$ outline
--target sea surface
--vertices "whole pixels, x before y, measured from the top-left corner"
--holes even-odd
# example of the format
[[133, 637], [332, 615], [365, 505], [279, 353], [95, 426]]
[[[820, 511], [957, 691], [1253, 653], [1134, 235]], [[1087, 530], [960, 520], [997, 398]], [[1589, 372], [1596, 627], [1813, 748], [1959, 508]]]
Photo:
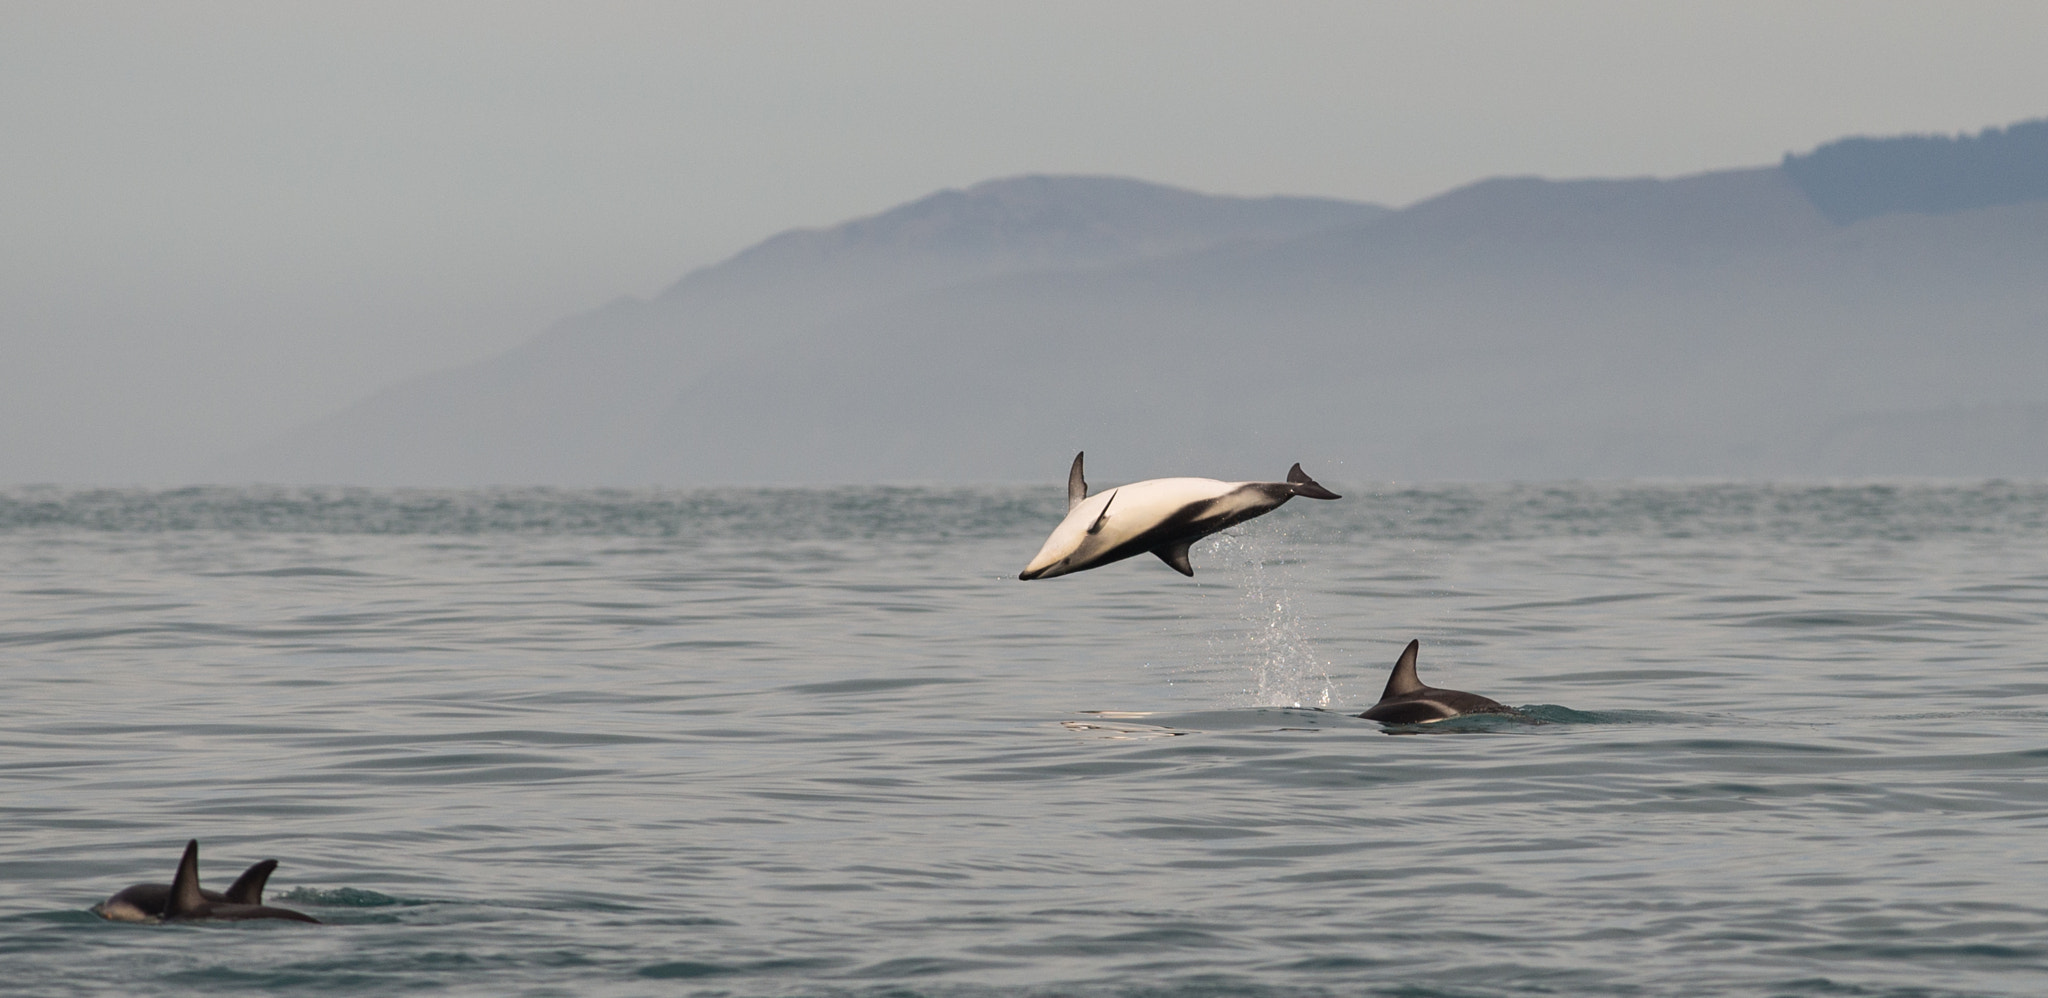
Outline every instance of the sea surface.
[[[1335, 483], [1341, 502], [1299, 501], [1195, 548], [1191, 580], [1146, 557], [1051, 581], [1014, 578], [1065, 510], [1060, 487], [691, 491], [0, 490], [0, 989], [10, 995], [978, 996], [2037, 996], [2048, 993], [2048, 483], [1803, 484], [1599, 484], [1403, 487]], [[128, 883], [167, 880], [188, 837], [214, 889], [259, 858], [280, 859], [268, 898], [327, 924], [116, 925], [86, 910]], [[1525, 707], [1528, 715], [1393, 729], [1359, 719], [1407, 640], [1421, 639], [1423, 679]]]

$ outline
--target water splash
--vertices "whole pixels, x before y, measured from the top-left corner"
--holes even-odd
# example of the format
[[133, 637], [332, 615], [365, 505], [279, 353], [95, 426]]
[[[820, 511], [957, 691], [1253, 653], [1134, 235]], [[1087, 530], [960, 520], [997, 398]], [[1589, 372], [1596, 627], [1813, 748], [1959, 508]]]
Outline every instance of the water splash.
[[1211, 658], [1219, 663], [1242, 662], [1250, 675], [1250, 686], [1243, 690], [1255, 707], [1328, 707], [1337, 699], [1328, 666], [1315, 654], [1312, 621], [1300, 607], [1292, 577], [1294, 561], [1288, 554], [1290, 546], [1284, 534], [1269, 526], [1252, 526], [1216, 536], [1211, 543], [1210, 564], [1242, 580], [1237, 599], [1237, 626], [1224, 629], [1209, 637]]

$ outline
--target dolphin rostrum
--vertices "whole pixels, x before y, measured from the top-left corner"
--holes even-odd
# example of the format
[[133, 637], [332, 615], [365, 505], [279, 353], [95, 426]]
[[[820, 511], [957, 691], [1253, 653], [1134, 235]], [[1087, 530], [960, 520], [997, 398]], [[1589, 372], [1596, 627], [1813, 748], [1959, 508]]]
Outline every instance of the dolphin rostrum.
[[171, 884], [144, 883], [125, 888], [91, 909], [95, 914], [112, 921], [159, 922], [215, 919], [222, 920], [276, 919], [318, 923], [316, 919], [296, 911], [261, 904], [262, 891], [278, 862], [273, 859], [264, 860], [248, 868], [225, 893], [203, 890], [198, 886], [197, 840], [190, 840]]
[[1138, 482], [1089, 496], [1083, 473], [1083, 455], [1078, 453], [1071, 467], [1068, 485], [1068, 513], [1018, 578], [1025, 580], [1050, 578], [1101, 566], [1148, 551], [1185, 576], [1194, 575], [1188, 556], [1190, 544], [1204, 537], [1272, 510], [1297, 495], [1326, 500], [1341, 498], [1312, 480], [1296, 463], [1283, 482], [1226, 482], [1202, 478], [1168, 478]]
[[1497, 714], [1520, 715], [1519, 711], [1483, 696], [1461, 691], [1438, 689], [1427, 686], [1419, 680], [1416, 669], [1420, 641], [1412, 640], [1399, 657], [1380, 701], [1358, 716], [1390, 724], [1430, 723], [1468, 714]]

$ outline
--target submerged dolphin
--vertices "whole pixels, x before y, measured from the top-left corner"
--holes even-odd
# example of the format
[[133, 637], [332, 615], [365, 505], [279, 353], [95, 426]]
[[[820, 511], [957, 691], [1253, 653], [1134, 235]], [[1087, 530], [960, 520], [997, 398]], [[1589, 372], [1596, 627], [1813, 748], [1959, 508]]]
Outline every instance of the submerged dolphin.
[[151, 922], [215, 919], [225, 920], [276, 919], [318, 923], [317, 919], [295, 911], [261, 904], [261, 893], [278, 862], [272, 858], [253, 865], [224, 893], [203, 890], [198, 886], [197, 839], [189, 841], [171, 884], [144, 883], [125, 888], [91, 909], [93, 913], [112, 921]]
[[1483, 696], [1460, 691], [1437, 689], [1425, 685], [1419, 680], [1416, 669], [1420, 641], [1412, 640], [1398, 659], [1380, 701], [1359, 717], [1391, 724], [1429, 723], [1469, 714], [1497, 714], [1520, 715], [1519, 711]]
[[1083, 474], [1083, 455], [1078, 453], [1071, 467], [1068, 485], [1069, 512], [1018, 578], [1025, 580], [1055, 577], [1108, 564], [1148, 551], [1185, 576], [1194, 574], [1188, 559], [1189, 546], [1198, 539], [1275, 509], [1296, 495], [1332, 501], [1341, 497], [1317, 484], [1295, 463], [1284, 482], [1226, 482], [1201, 478], [1154, 479], [1117, 487], [1090, 498]]

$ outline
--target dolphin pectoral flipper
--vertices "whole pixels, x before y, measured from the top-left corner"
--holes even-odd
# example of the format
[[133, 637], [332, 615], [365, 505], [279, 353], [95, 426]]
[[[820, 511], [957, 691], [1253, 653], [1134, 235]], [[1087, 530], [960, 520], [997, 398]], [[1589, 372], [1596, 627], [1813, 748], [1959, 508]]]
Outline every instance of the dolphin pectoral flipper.
[[1152, 552], [1170, 567], [1185, 576], [1192, 577], [1194, 573], [1189, 558], [1189, 551], [1192, 541], [1182, 540], [1156, 549]]
[[1293, 495], [1326, 500], [1338, 500], [1341, 496], [1323, 487], [1304, 472], [1299, 463], [1295, 463], [1285, 478], [1291, 487], [1289, 492]]
[[1112, 490], [1102, 509], [1091, 526], [1085, 532], [1090, 535], [1098, 534], [1103, 528], [1106, 523], [1110, 506], [1114, 503], [1116, 492]]
[[266, 859], [250, 866], [224, 893], [224, 900], [232, 904], [261, 905], [262, 893], [269, 877], [279, 864], [276, 859]]
[[1083, 457], [1085, 452], [1078, 452], [1071, 466], [1068, 482], [1068, 508], [1070, 512], [1087, 497], [1087, 486], [1083, 471]]

